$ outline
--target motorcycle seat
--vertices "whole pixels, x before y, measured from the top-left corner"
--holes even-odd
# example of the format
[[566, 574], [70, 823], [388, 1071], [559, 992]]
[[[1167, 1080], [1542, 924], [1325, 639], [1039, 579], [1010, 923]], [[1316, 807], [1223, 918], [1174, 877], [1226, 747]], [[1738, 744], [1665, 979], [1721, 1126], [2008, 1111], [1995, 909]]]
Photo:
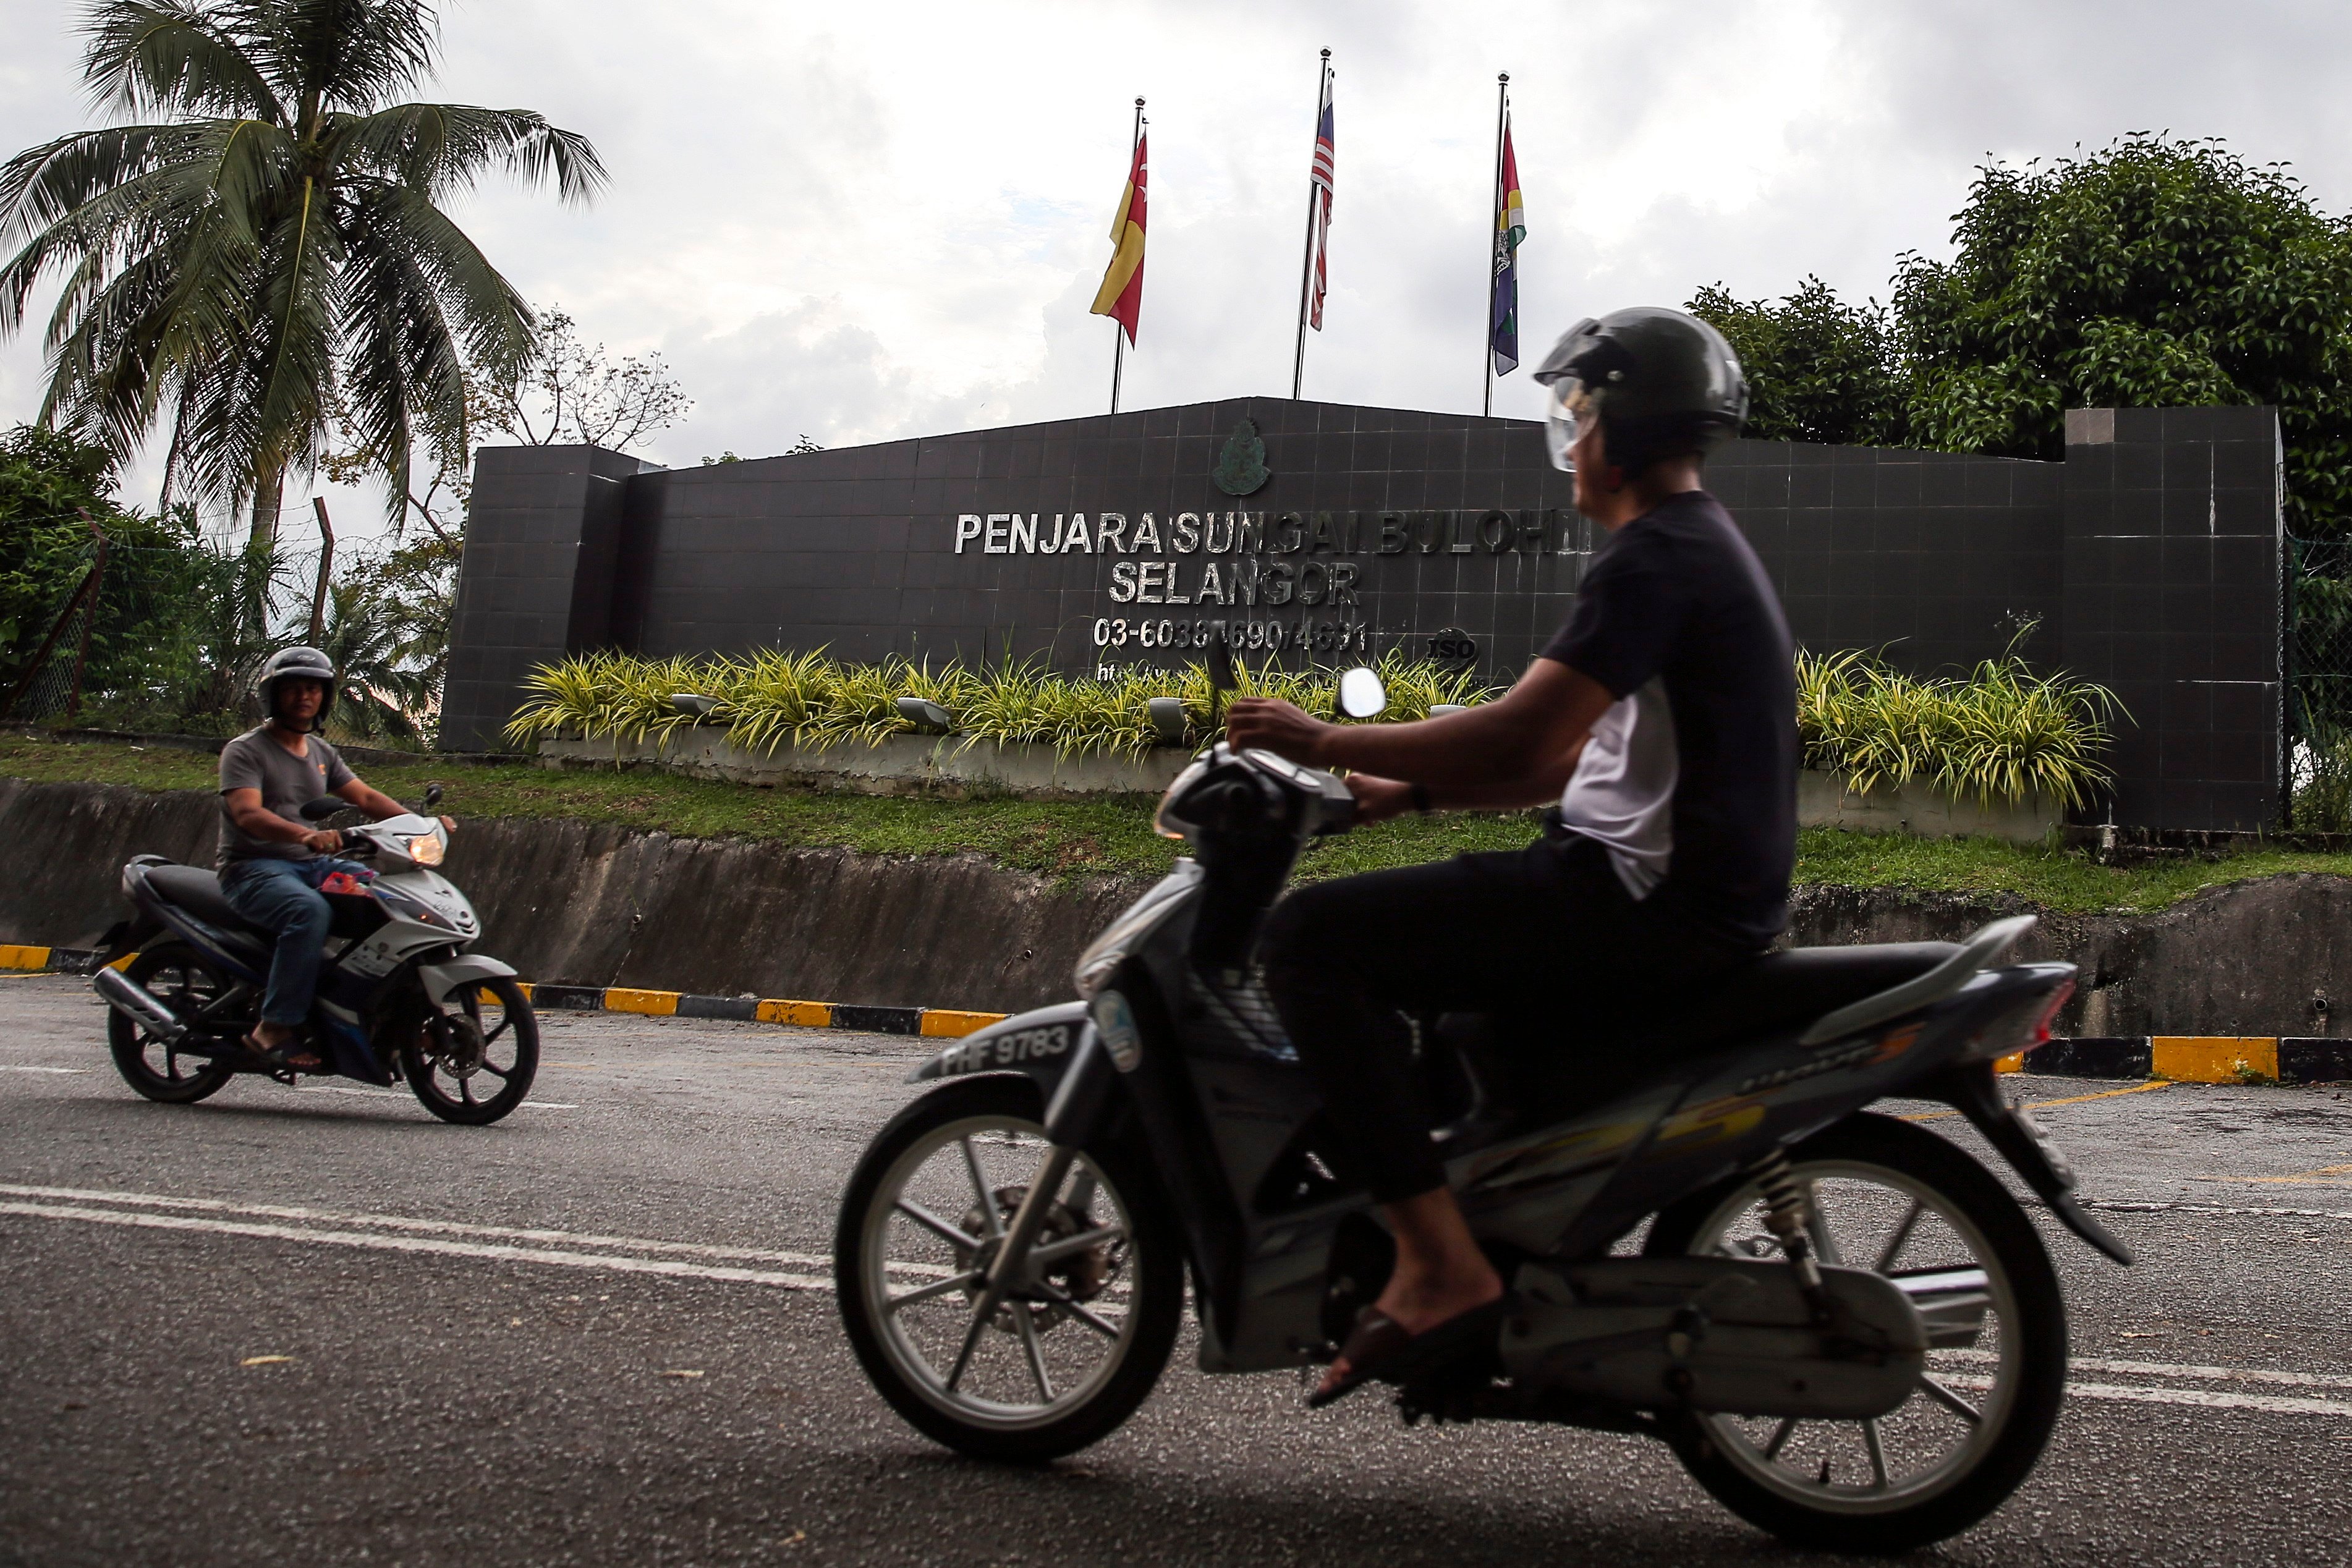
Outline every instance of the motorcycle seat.
[[[1954, 943], [1925, 942], [1790, 949], [1764, 956], [1698, 988], [1699, 994], [1685, 1004], [1638, 1020], [1639, 1036], [1650, 1049], [1683, 1054], [1743, 1038], [1753, 1038], [1809, 1025], [1828, 1013], [1927, 973], [1959, 951]], [[1627, 1032], [1632, 1032], [1637, 1020], [1627, 1019]]]
[[[1955, 944], [1931, 942], [1794, 949], [1765, 955], [1701, 987], [1688, 988], [1663, 1006], [1656, 992], [1631, 991], [1602, 1003], [1529, 1013], [1450, 1014], [1435, 1020], [1437, 1037], [1469, 1071], [1470, 1082], [1455, 1086], [1454, 1097], [1467, 1089], [1471, 1119], [1445, 1135], [1486, 1135], [1574, 1115], [1677, 1070], [1681, 1063], [1715, 1049], [1801, 1030], [1830, 1012], [1903, 983], [1937, 967], [1959, 950]], [[1450, 1096], [1441, 1088], [1432, 1097], [1443, 1103]]]
[[227, 932], [247, 932], [267, 936], [267, 931], [246, 921], [226, 900], [215, 872], [185, 865], [154, 865], [147, 870], [148, 885], [163, 899], [204, 922]]

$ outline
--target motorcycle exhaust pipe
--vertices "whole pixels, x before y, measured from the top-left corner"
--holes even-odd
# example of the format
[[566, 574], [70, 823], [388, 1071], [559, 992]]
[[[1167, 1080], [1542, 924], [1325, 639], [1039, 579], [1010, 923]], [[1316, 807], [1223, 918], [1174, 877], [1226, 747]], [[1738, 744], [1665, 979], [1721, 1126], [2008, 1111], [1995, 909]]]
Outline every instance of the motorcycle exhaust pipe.
[[117, 969], [100, 967], [93, 977], [93, 988], [112, 1008], [171, 1044], [175, 1045], [189, 1035], [189, 1029], [157, 998]]

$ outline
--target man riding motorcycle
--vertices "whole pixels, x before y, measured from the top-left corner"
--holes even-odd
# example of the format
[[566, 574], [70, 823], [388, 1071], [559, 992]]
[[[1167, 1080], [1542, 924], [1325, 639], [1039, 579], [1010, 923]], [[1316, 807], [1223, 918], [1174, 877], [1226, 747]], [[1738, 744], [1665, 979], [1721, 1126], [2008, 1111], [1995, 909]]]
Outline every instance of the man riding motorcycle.
[[297, 645], [271, 655], [256, 683], [266, 722], [224, 746], [218, 767], [223, 810], [216, 860], [223, 895], [241, 917], [275, 934], [275, 946], [259, 1023], [245, 1046], [270, 1065], [286, 1071], [317, 1071], [324, 1065], [318, 1054], [299, 1046], [299, 1029], [308, 1018], [331, 912], [321, 889], [331, 887], [336, 877], [364, 883], [375, 873], [354, 862], [331, 857], [343, 845], [341, 831], [310, 828], [299, 820], [301, 806], [323, 795], [337, 795], [378, 821], [404, 814], [408, 809], [358, 779], [322, 735], [339, 680], [331, 661], [317, 649]]
[[1541, 840], [1518, 853], [1489, 853], [1320, 883], [1296, 891], [1269, 916], [1258, 952], [1283, 1021], [1326, 1101], [1338, 1149], [1381, 1203], [1396, 1241], [1396, 1267], [1381, 1296], [1361, 1316], [1309, 1404], [1323, 1406], [1376, 1377], [1395, 1382], [1493, 1346], [1505, 1291], [1446, 1187], [1416, 1073], [1407, 1013], [1538, 1009], [1570, 1018], [1613, 998], [1689, 987], [1759, 956], [1785, 925], [1795, 839], [1796, 735], [1791, 640], [1769, 579], [1727, 513], [1701, 486], [1704, 455], [1743, 422], [1748, 395], [1737, 358], [1715, 329], [1682, 312], [1642, 307], [1579, 323], [1534, 374], [1549, 390], [1547, 440], [1554, 466], [1574, 472], [1577, 508], [1605, 529], [1567, 623], [1502, 699], [1423, 723], [1347, 727], [1323, 723], [1276, 699], [1237, 699], [1227, 720], [1230, 743], [1346, 770], [1363, 821], [1442, 809], [1513, 809], [1556, 801]]

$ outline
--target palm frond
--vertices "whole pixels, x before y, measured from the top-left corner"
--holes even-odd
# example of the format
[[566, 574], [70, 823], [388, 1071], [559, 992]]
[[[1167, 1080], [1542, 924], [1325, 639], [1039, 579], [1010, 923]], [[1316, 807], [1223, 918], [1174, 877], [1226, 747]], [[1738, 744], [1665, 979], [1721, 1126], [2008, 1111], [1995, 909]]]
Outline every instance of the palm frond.
[[191, 115], [251, 118], [283, 125], [289, 119], [245, 42], [197, 0], [100, 0], [85, 23], [84, 78], [100, 106], [135, 113], [173, 109]]

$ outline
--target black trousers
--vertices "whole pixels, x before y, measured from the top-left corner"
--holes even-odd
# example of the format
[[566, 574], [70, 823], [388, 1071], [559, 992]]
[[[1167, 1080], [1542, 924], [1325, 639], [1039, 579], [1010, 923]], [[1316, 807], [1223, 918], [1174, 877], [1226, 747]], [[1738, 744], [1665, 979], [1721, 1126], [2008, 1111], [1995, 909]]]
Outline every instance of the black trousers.
[[[1718, 973], [1754, 956], [1690, 932], [1651, 900], [1636, 901], [1626, 892], [1601, 845], [1579, 835], [1554, 835], [1518, 852], [1461, 855], [1450, 861], [1310, 884], [1293, 892], [1270, 914], [1258, 947], [1268, 989], [1330, 1113], [1335, 1151], [1381, 1203], [1429, 1193], [1444, 1184], [1406, 1014], [1445, 1011], [1578, 1013], [1633, 992], [1661, 991]], [[1563, 1028], [1559, 1049], [1572, 1049], [1573, 1030]]]

